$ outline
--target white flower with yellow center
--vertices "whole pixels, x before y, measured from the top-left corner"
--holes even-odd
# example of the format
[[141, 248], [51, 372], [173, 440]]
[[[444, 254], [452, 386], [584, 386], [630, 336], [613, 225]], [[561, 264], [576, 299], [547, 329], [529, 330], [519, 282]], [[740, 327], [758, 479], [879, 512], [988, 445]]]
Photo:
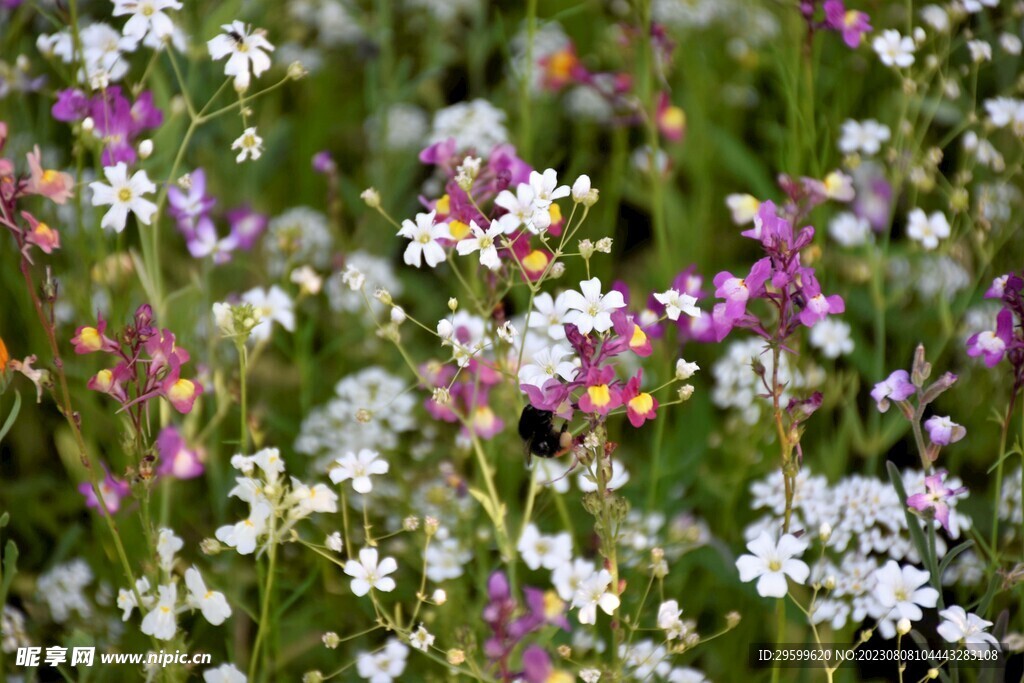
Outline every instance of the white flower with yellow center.
[[758, 578], [757, 591], [763, 597], [783, 598], [788, 593], [787, 576], [799, 584], [803, 584], [809, 576], [809, 566], [797, 558], [806, 550], [807, 542], [785, 533], [776, 543], [768, 531], [763, 531], [760, 535], [748, 544], [747, 548], [752, 554], [743, 555], [735, 561], [741, 580], [746, 583]]
[[596, 278], [580, 282], [580, 291], [571, 290], [564, 293], [564, 300], [568, 312], [565, 316], [564, 321], [575, 325], [581, 334], [586, 335], [593, 331], [604, 332], [612, 328], [611, 312], [626, 306], [622, 293], [614, 290], [602, 295], [600, 279]]
[[275, 50], [274, 46], [265, 38], [265, 31], [261, 29], [249, 29], [243, 22], [236, 20], [230, 24], [222, 25], [223, 33], [208, 41], [207, 46], [211, 57], [216, 61], [228, 56], [225, 66], [225, 76], [234, 76], [234, 86], [236, 91], [243, 92], [249, 87], [251, 75], [258, 77], [272, 66], [270, 58], [266, 53]]
[[385, 475], [389, 470], [389, 463], [379, 458], [379, 453], [365, 448], [355, 452], [348, 452], [335, 460], [337, 466], [329, 471], [330, 480], [336, 484], [351, 479], [353, 489], [358, 493], [363, 494], [369, 493], [372, 489], [371, 475]]
[[131, 15], [123, 28], [123, 35], [139, 41], [151, 33], [156, 39], [161, 40], [168, 38], [174, 33], [175, 27], [173, 22], [163, 10], [178, 10], [182, 9], [182, 3], [175, 0], [114, 0], [115, 6], [113, 16]]
[[392, 558], [388, 557], [378, 562], [378, 551], [374, 548], [363, 548], [359, 553], [359, 559], [346, 562], [344, 569], [345, 574], [352, 577], [351, 586], [352, 592], [358, 597], [364, 596], [372, 589], [387, 592], [393, 591], [396, 585], [395, 580], [387, 576], [397, 571], [397, 562]]
[[109, 184], [97, 180], [89, 184], [93, 192], [92, 206], [111, 206], [101, 221], [101, 228], [111, 229], [119, 233], [124, 230], [129, 212], [133, 213], [142, 224], [149, 225], [157, 209], [156, 204], [144, 198], [143, 194], [150, 194], [156, 191], [156, 185], [150, 181], [145, 171], [138, 171], [129, 178], [127, 174], [127, 165], [122, 161], [113, 166], [104, 168], [104, 174]]
[[232, 615], [232, 611], [223, 593], [216, 591], [208, 590], [197, 568], [192, 567], [185, 571], [185, 582], [189, 592], [188, 600], [190, 607], [199, 608], [204, 618], [212, 625], [219, 625]]
[[431, 269], [447, 259], [447, 255], [439, 240], [452, 238], [448, 224], [444, 223], [434, 223], [436, 212], [416, 214], [415, 222], [405, 219], [397, 235], [411, 240], [405, 250], [403, 258], [406, 264], [419, 268], [424, 260]]
[[470, 221], [469, 227], [472, 234], [459, 241], [456, 246], [457, 252], [461, 255], [467, 255], [479, 251], [480, 264], [492, 270], [497, 270], [501, 264], [497, 251], [497, 238], [504, 233], [500, 223], [492, 222], [486, 231], [479, 227], [475, 221]]
[[231, 149], [240, 151], [236, 157], [236, 163], [243, 163], [247, 158], [255, 161], [260, 158], [263, 150], [263, 140], [257, 133], [257, 127], [249, 127], [244, 130], [242, 135], [232, 143]]
[[159, 599], [154, 607], [143, 619], [141, 626], [142, 632], [159, 640], [168, 640], [174, 637], [177, 628], [176, 619], [176, 608], [177, 592], [176, 585], [172, 584], [158, 586]]

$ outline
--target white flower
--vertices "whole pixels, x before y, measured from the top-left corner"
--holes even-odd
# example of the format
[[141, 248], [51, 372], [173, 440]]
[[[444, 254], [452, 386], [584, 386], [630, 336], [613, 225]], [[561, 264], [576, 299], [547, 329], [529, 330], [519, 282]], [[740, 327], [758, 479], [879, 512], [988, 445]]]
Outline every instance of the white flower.
[[854, 199], [855, 193], [852, 183], [852, 178], [840, 171], [833, 171], [826, 175], [822, 182], [824, 190], [825, 196], [830, 199], [842, 202], [848, 202]]
[[596, 624], [596, 611], [599, 606], [607, 615], [612, 615], [619, 606], [620, 600], [617, 594], [607, 591], [612, 581], [612, 576], [608, 570], [602, 569], [581, 583], [573, 598], [572, 606], [580, 609], [578, 619], [581, 624]]
[[799, 584], [803, 584], [809, 576], [809, 569], [807, 564], [797, 558], [807, 549], [806, 541], [801, 540], [790, 534], [784, 534], [777, 543], [772, 538], [768, 531], [762, 531], [760, 535], [748, 544], [747, 548], [752, 554], [744, 555], [737, 559], [736, 564], [742, 582], [749, 582], [757, 578], [757, 591], [763, 597], [783, 598], [787, 593], [788, 589], [786, 575]]
[[344, 546], [342, 537], [340, 532], [336, 531], [326, 537], [325, 544], [328, 549], [340, 554], [343, 550]]
[[109, 228], [119, 233], [125, 228], [129, 211], [135, 214], [138, 220], [148, 226], [157, 209], [156, 205], [142, 196], [156, 191], [156, 186], [149, 179], [145, 171], [136, 171], [129, 180], [127, 173], [127, 165], [122, 161], [113, 166], [104, 168], [104, 174], [110, 185], [97, 180], [89, 184], [93, 192], [92, 206], [111, 205], [101, 221], [101, 228]]
[[997, 97], [992, 99], [985, 100], [984, 105], [993, 126], [1000, 128], [1010, 126], [1019, 134], [1024, 130], [1024, 100], [1015, 99], [1007, 97]]
[[534, 311], [529, 312], [527, 325], [531, 328], [544, 328], [551, 339], [558, 340], [565, 339], [564, 325], [568, 314], [568, 307], [564, 291], [553, 299], [550, 293], [543, 292], [534, 299]]
[[1014, 56], [1020, 55], [1024, 46], [1020, 37], [1012, 33], [1007, 32], [1001, 34], [999, 38], [1000, 45], [1005, 52]]
[[517, 547], [525, 564], [531, 569], [535, 570], [541, 567], [548, 569], [554, 569], [570, 561], [572, 554], [572, 540], [569, 533], [565, 532], [555, 535], [542, 535], [534, 524], [529, 524], [523, 531], [519, 540]]
[[497, 270], [501, 264], [497, 251], [496, 239], [504, 232], [499, 222], [492, 222], [486, 231], [480, 228], [475, 221], [470, 221], [469, 227], [471, 231], [471, 235], [459, 241], [456, 246], [457, 252], [461, 255], [467, 255], [476, 251], [480, 252], [479, 260], [481, 264], [491, 270]]
[[599, 683], [601, 676], [601, 671], [598, 669], [588, 668], [579, 670], [579, 678], [585, 683]]
[[192, 607], [199, 608], [204, 618], [212, 625], [219, 625], [232, 615], [232, 611], [223, 593], [216, 591], [208, 590], [198, 569], [193, 566], [185, 571], [185, 582], [189, 592], [189, 603]]
[[165, 571], [171, 571], [174, 561], [175, 553], [183, 548], [184, 542], [181, 538], [177, 537], [171, 529], [163, 528], [158, 531], [157, 552], [160, 559], [160, 567]]
[[316, 295], [321, 291], [323, 283], [323, 279], [310, 265], [304, 265], [293, 270], [289, 278], [292, 283], [299, 285], [302, 291], [312, 295]]
[[120, 589], [118, 593], [117, 602], [117, 607], [123, 611], [122, 620], [126, 621], [129, 619], [134, 608], [138, 606], [136, 597], [136, 591], [143, 601], [143, 607], [149, 607], [153, 601], [153, 597], [146, 594], [150, 591], [150, 584], [146, 576], [135, 581], [135, 592], [128, 589]]
[[[612, 476], [606, 483], [606, 488], [610, 490], [617, 490], [623, 487], [630, 479], [629, 473], [622, 462], [614, 458], [611, 463], [612, 469]], [[577, 484], [581, 491], [585, 492], [592, 492], [597, 490], [598, 486], [596, 474], [588, 468], [584, 468], [577, 478]]]
[[266, 527], [266, 522], [272, 511], [266, 503], [259, 502], [252, 506], [249, 517], [233, 525], [226, 525], [218, 528], [215, 534], [216, 538], [230, 547], [234, 547], [240, 554], [245, 555], [253, 553], [255, 549], [257, 537], [263, 533]]
[[557, 377], [570, 382], [577, 371], [576, 365], [564, 358], [573, 356], [571, 349], [564, 345], [556, 344], [550, 347], [545, 348], [533, 353], [531, 363], [523, 365], [518, 372], [519, 383], [538, 387], [542, 387], [547, 380]]
[[999, 649], [999, 644], [995, 637], [984, 631], [992, 626], [993, 622], [982, 619], [974, 613], [967, 613], [962, 607], [954, 605], [939, 612], [939, 616], [943, 618], [943, 622], [935, 629], [943, 638], [950, 642], [963, 642], [968, 648], [985, 650], [990, 646]]
[[351, 480], [353, 489], [358, 493], [365, 494], [373, 490], [370, 476], [386, 474], [389, 470], [389, 463], [381, 459], [378, 459], [379, 453], [365, 448], [355, 452], [349, 451], [334, 461], [338, 466], [330, 470], [329, 475], [331, 481], [337, 484], [347, 480]]
[[394, 579], [386, 576], [397, 571], [397, 564], [395, 560], [389, 557], [385, 558], [378, 563], [378, 551], [374, 548], [362, 548], [359, 553], [359, 560], [348, 560], [344, 567], [344, 573], [352, 577], [351, 586], [352, 592], [358, 597], [364, 596], [372, 589], [387, 592], [393, 591], [396, 585]]
[[726, 204], [731, 212], [733, 222], [738, 225], [744, 225], [753, 221], [760, 207], [760, 201], [755, 197], [749, 194], [729, 194], [726, 198]]
[[255, 161], [260, 158], [263, 150], [263, 139], [257, 133], [257, 127], [249, 127], [243, 130], [243, 134], [232, 143], [231, 150], [239, 150], [236, 160], [237, 163], [243, 163], [247, 158]]
[[410, 644], [416, 649], [425, 652], [427, 652], [434, 642], [435, 636], [429, 633], [422, 624], [410, 635]]
[[982, 11], [986, 7], [996, 7], [999, 0], [962, 0], [963, 8], [969, 13], [977, 13]]
[[593, 576], [596, 570], [594, 563], [587, 560], [577, 558], [570, 563], [566, 562], [560, 564], [552, 571], [551, 582], [561, 599], [565, 601], [571, 601], [579, 588], [585, 580]]
[[908, 216], [907, 227], [907, 235], [913, 240], [920, 242], [923, 248], [927, 250], [932, 250], [936, 248], [941, 240], [950, 237], [950, 226], [945, 216], [941, 212], [935, 211], [929, 217], [922, 209], [913, 209]]
[[311, 487], [306, 485], [292, 476], [292, 486], [289, 496], [289, 501], [295, 505], [290, 514], [292, 518], [299, 519], [306, 517], [313, 513], [332, 513], [337, 512], [337, 505], [338, 495], [324, 484], [318, 483]]
[[227, 663], [213, 669], [208, 669], [204, 672], [203, 677], [205, 683], [246, 683], [247, 679], [245, 675], [236, 668], [233, 664]]
[[684, 381], [690, 378], [700, 369], [697, 363], [693, 362], [689, 362], [681, 358], [677, 360], [675, 368], [675, 380]]
[[682, 610], [680, 609], [676, 600], [670, 600], [660, 604], [657, 616], [657, 623], [658, 627], [666, 632], [666, 639], [671, 640], [681, 637], [683, 628], [681, 617]]
[[991, 45], [987, 42], [979, 40], [972, 40], [967, 42], [967, 45], [973, 61], [978, 63], [992, 60], [992, 50]]
[[843, 246], [852, 247], [863, 245], [871, 238], [871, 225], [866, 218], [860, 217], [851, 212], [842, 212], [833, 217], [829, 224], [829, 233], [834, 240]]
[[131, 15], [123, 28], [123, 34], [136, 40], [140, 40], [151, 32], [157, 39], [162, 40], [169, 37], [174, 33], [175, 27], [172, 21], [163, 11], [169, 9], [178, 10], [182, 8], [182, 4], [176, 0], [114, 0], [113, 16]]
[[175, 611], [177, 596], [176, 584], [162, 585], [158, 587], [159, 598], [155, 606], [143, 619], [140, 630], [145, 634], [160, 640], [168, 640], [174, 637], [177, 628]]
[[549, 205], [555, 200], [569, 196], [570, 190], [567, 185], [558, 186], [557, 174], [555, 170], [550, 168], [541, 173], [532, 170], [529, 177], [529, 184], [532, 189], [540, 205]]
[[450, 227], [445, 223], [434, 224], [436, 212], [432, 211], [428, 213], [421, 213], [416, 215], [416, 222], [405, 219], [397, 235], [407, 238], [410, 242], [404, 253], [404, 263], [420, 268], [424, 259], [431, 269], [446, 260], [446, 253], [438, 240], [443, 239], [451, 239]]
[[432, 595], [431, 599], [435, 604], [439, 606], [444, 604], [447, 600], [447, 595], [445, 590], [441, 589], [436, 589]]
[[584, 175], [579, 176], [574, 183], [571, 189], [571, 195], [574, 202], [579, 203], [584, 201], [587, 197], [591, 190], [591, 180], [588, 175]]
[[828, 358], [834, 358], [851, 353], [854, 348], [854, 343], [850, 337], [851, 331], [850, 325], [840, 320], [830, 317], [820, 321], [811, 328], [810, 337], [811, 345], [822, 350], [823, 355]]
[[937, 5], [932, 4], [922, 8], [920, 12], [921, 19], [927, 24], [937, 31], [944, 32], [949, 29], [949, 16], [945, 9]]
[[549, 202], [545, 202], [539, 199], [530, 184], [520, 183], [517, 187], [515, 194], [508, 190], [503, 190], [496, 198], [494, 203], [508, 212], [496, 220], [506, 234], [511, 233], [522, 225], [533, 234], [538, 234], [550, 226], [551, 218], [549, 210]]
[[670, 289], [661, 293], [655, 293], [654, 297], [657, 301], [665, 306], [665, 311], [668, 318], [673, 321], [677, 321], [681, 313], [685, 313], [689, 316], [695, 318], [701, 318], [701, 309], [696, 305], [697, 299], [689, 294], [681, 293], [675, 289]]
[[266, 53], [274, 50], [274, 46], [265, 39], [265, 31], [259, 29], [249, 30], [243, 22], [236, 20], [230, 24], [222, 25], [223, 33], [208, 41], [207, 46], [211, 56], [215, 61], [229, 56], [225, 66], [225, 76], [234, 76], [234, 86], [237, 91], [243, 92], [249, 87], [251, 74], [258, 77], [271, 67], [271, 59]]
[[372, 683], [389, 683], [401, 676], [405, 669], [408, 655], [408, 648], [396, 639], [392, 638], [387, 643], [383, 649], [376, 653], [359, 653], [356, 662], [358, 675]]
[[876, 583], [873, 593], [875, 598], [884, 611], [880, 616], [895, 619], [907, 618], [911, 621], [918, 621], [924, 616], [921, 607], [935, 608], [939, 593], [933, 588], [925, 586], [929, 580], [929, 573], [909, 565], [901, 567], [893, 560], [889, 560], [885, 565], [874, 572]]
[[626, 304], [621, 293], [615, 290], [602, 295], [600, 279], [596, 278], [580, 282], [581, 292], [571, 290], [564, 293], [566, 307], [569, 311], [565, 317], [565, 323], [575, 324], [580, 333], [585, 335], [593, 331], [604, 332], [612, 328], [611, 312], [617, 309], [624, 308]]
[[279, 475], [285, 471], [285, 464], [280, 455], [279, 449], [275, 448], [263, 448], [252, 456], [252, 462], [260, 468], [264, 474], [265, 478], [272, 483], [277, 481]]
[[875, 37], [872, 46], [884, 65], [891, 67], [908, 67], [914, 63], [915, 44], [912, 38], [902, 36], [898, 31], [890, 29], [882, 32], [880, 36]]
[[259, 322], [252, 329], [251, 336], [258, 341], [270, 339], [272, 324], [276, 322], [289, 332], [295, 331], [295, 324], [294, 305], [290, 296], [277, 285], [272, 285], [269, 290], [257, 287], [243, 294], [242, 298], [244, 302], [251, 304], [260, 316]]
[[890, 128], [873, 119], [869, 119], [861, 122], [850, 119], [843, 122], [841, 129], [841, 137], [838, 144], [840, 150], [845, 154], [851, 154], [859, 152], [869, 156], [878, 153], [882, 144], [890, 139], [891, 133]]

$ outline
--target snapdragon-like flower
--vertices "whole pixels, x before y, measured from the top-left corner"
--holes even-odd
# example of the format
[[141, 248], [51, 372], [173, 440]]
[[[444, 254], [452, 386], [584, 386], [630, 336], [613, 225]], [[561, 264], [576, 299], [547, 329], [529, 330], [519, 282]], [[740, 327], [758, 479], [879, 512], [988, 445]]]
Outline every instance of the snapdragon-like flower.
[[222, 526], [216, 530], [215, 537], [226, 545], [235, 548], [239, 554], [244, 555], [252, 554], [256, 548], [258, 537], [264, 533], [267, 527], [267, 522], [272, 513], [271, 506], [262, 500], [252, 505], [249, 516], [235, 524]]
[[789, 534], [782, 535], [776, 543], [768, 531], [762, 531], [760, 535], [748, 544], [747, 548], [752, 554], [743, 555], [735, 561], [742, 582], [748, 582], [758, 579], [757, 590], [762, 597], [784, 598], [788, 591], [786, 576], [799, 584], [805, 583], [810, 573], [808, 565], [799, 559], [807, 547], [806, 541]]
[[336, 466], [330, 470], [329, 475], [332, 482], [338, 484], [347, 480], [351, 480], [353, 490], [361, 494], [369, 493], [373, 488], [371, 476], [386, 474], [389, 470], [389, 462], [379, 458], [379, 452], [364, 448], [356, 452], [348, 452], [335, 460]]
[[871, 392], [871, 396], [876, 402], [878, 411], [884, 413], [889, 409], [890, 401], [904, 401], [916, 392], [916, 388], [910, 380], [909, 372], [901, 369], [890, 374], [888, 378], [876, 384]]
[[940, 611], [939, 615], [943, 620], [936, 630], [947, 642], [962, 643], [969, 649], [984, 650], [990, 648], [1000, 649], [999, 643], [993, 635], [985, 631], [993, 625], [993, 622], [985, 620], [973, 613], [969, 613], [962, 607], [955, 605]]
[[1010, 309], [1004, 308], [997, 314], [995, 330], [984, 330], [971, 336], [967, 341], [966, 347], [967, 353], [971, 358], [981, 356], [988, 367], [995, 367], [1004, 357], [1008, 348], [1013, 342], [1013, 314]]
[[626, 306], [623, 295], [615, 289], [605, 294], [601, 294], [601, 282], [597, 277], [580, 282], [580, 291], [571, 290], [564, 293], [564, 301], [567, 311], [564, 318], [565, 322], [574, 325], [580, 333], [586, 335], [593, 331], [601, 333], [610, 330], [613, 325], [611, 313]]
[[158, 586], [159, 597], [154, 607], [143, 619], [141, 625], [141, 632], [160, 640], [169, 640], [174, 637], [177, 629], [176, 614], [177, 588], [175, 583]]
[[842, 0], [828, 0], [824, 3], [825, 21], [827, 27], [840, 33], [846, 45], [851, 48], [857, 48], [860, 44], [863, 36], [872, 30], [868, 15], [863, 12], [847, 9]]
[[157, 209], [157, 205], [142, 196], [156, 191], [156, 186], [149, 179], [144, 170], [137, 171], [129, 178], [127, 174], [127, 165], [122, 161], [113, 166], [104, 168], [104, 174], [109, 184], [97, 180], [89, 184], [93, 192], [92, 206], [111, 206], [101, 221], [101, 227], [111, 229], [119, 233], [124, 230], [129, 212], [133, 213], [142, 224], [149, 225]]
[[406, 264], [420, 268], [424, 260], [431, 269], [447, 259], [447, 255], [439, 240], [451, 240], [451, 233], [447, 223], [435, 223], [436, 211], [431, 212], [417, 214], [414, 222], [407, 219], [403, 221], [402, 226], [398, 233], [399, 236], [407, 238], [410, 242], [404, 252], [403, 259]]
[[578, 619], [581, 624], [595, 624], [598, 607], [608, 615], [613, 615], [620, 605], [620, 600], [617, 594], [609, 590], [612, 582], [612, 575], [608, 570], [603, 569], [581, 582], [573, 597], [572, 608], [579, 608]]
[[[104, 465], [106, 476], [98, 484], [99, 493], [107, 510], [112, 515], [120, 509], [121, 500], [130, 494], [130, 486], [122, 480], [115, 478]], [[77, 489], [84, 496], [88, 507], [97, 510], [100, 514], [104, 514], [91, 482], [82, 482]]]
[[216, 591], [208, 590], [202, 577], [197, 568], [193, 566], [185, 571], [185, 582], [189, 592], [188, 602], [191, 607], [199, 609], [206, 620], [213, 625], [220, 625], [231, 615], [232, 611], [223, 593]]
[[246, 683], [247, 677], [232, 664], [227, 663], [215, 668], [206, 670], [203, 674], [204, 683]]
[[44, 196], [56, 203], [62, 205], [73, 195], [74, 179], [70, 174], [50, 169], [43, 170], [41, 162], [41, 154], [38, 144], [26, 155], [30, 170], [30, 176], [25, 191], [29, 193]]
[[359, 560], [348, 560], [344, 567], [345, 574], [352, 577], [351, 588], [354, 595], [361, 597], [367, 594], [372, 589], [387, 592], [393, 591], [396, 585], [395, 581], [387, 575], [397, 572], [397, 562], [392, 558], [388, 557], [378, 562], [378, 551], [374, 548], [362, 548], [359, 553]]
[[948, 473], [944, 470], [939, 470], [934, 474], [927, 476], [924, 480], [926, 491], [907, 496], [907, 506], [918, 512], [932, 515], [946, 531], [950, 532], [950, 507], [949, 502], [967, 491], [967, 487], [953, 488], [948, 487], [944, 483]]
[[924, 426], [929, 435], [931, 442], [940, 446], [945, 446], [959, 441], [966, 436], [966, 429], [962, 426], [952, 421], [949, 416], [933, 416], [924, 422]]
[[241, 93], [248, 89], [252, 75], [258, 77], [272, 66], [267, 52], [271, 52], [276, 48], [266, 39], [264, 30], [247, 27], [243, 22], [236, 20], [230, 24], [222, 25], [223, 33], [208, 41], [207, 46], [212, 59], [218, 60], [228, 57], [225, 67], [225, 75], [234, 77], [234, 88]]

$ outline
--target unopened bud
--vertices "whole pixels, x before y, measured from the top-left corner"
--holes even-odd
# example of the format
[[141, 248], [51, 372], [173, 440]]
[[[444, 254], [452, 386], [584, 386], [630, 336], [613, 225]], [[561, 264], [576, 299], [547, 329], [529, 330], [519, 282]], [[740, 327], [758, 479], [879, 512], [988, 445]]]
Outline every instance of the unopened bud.
[[692, 396], [694, 392], [694, 385], [686, 384], [679, 388], [678, 393], [679, 400], [682, 402], [689, 400]]
[[214, 538], [206, 538], [201, 541], [200, 546], [201, 552], [206, 555], [218, 555], [221, 551], [221, 546], [219, 541]]
[[374, 293], [375, 298], [383, 304], [388, 306], [392, 305], [393, 301], [392, 296], [388, 290], [381, 288], [377, 288]]
[[736, 627], [740, 622], [742, 618], [740, 613], [736, 611], [731, 611], [725, 616], [727, 628], [732, 629]]
[[299, 80], [308, 75], [308, 71], [300, 61], [293, 61], [289, 66], [287, 72], [288, 77], [294, 80]]
[[390, 314], [391, 321], [397, 325], [401, 324], [405, 321], [407, 317], [405, 312], [403, 308], [399, 306], [392, 306]]
[[448, 307], [450, 311], [454, 312], [458, 309], [459, 303], [456, 297], [451, 297], [448, 301]]
[[302, 683], [323, 683], [324, 677], [322, 673], [317, 670], [313, 670], [305, 673], [302, 678]]
[[410, 532], [414, 531], [418, 529], [420, 523], [418, 517], [414, 516], [409, 516], [403, 519], [403, 530]]
[[140, 142], [138, 146], [138, 156], [143, 160], [147, 159], [153, 154], [154, 146], [152, 139], [145, 139]]
[[819, 528], [819, 538], [823, 543], [827, 543], [831, 537], [832, 533], [832, 528], [830, 524], [824, 521]]
[[911, 629], [911, 623], [909, 619], [905, 618], [901, 618], [897, 623], [896, 627], [898, 635], [905, 635], [909, 633]]
[[584, 239], [579, 241], [578, 247], [579, 247], [580, 254], [585, 260], [589, 260], [594, 255], [595, 248], [590, 239]]
[[328, 649], [333, 649], [337, 648], [341, 641], [340, 638], [336, 632], [331, 631], [326, 633], [322, 636], [323, 643]]
[[381, 205], [381, 198], [379, 192], [375, 189], [371, 187], [363, 191], [360, 196], [366, 204], [369, 207], [373, 209], [379, 209]]
[[431, 598], [434, 603], [439, 606], [444, 604], [447, 600], [447, 595], [445, 590], [441, 589], [436, 589], [432, 595]]
[[823, 586], [827, 591], [831, 591], [835, 589], [836, 583], [836, 577], [830, 574], [825, 580]]
[[572, 655], [572, 651], [570, 646], [563, 644], [558, 647], [557, 651], [560, 657], [564, 659], [569, 659]]
[[459, 666], [465, 662], [465, 654], [463, 650], [456, 648], [454, 648], [447, 651], [447, 659], [448, 663], [454, 666]]
[[440, 524], [437, 518], [428, 515], [424, 519], [424, 530], [428, 537], [436, 534], [440, 525]]
[[83, 120], [81, 125], [83, 132], [90, 133], [94, 130], [95, 126], [94, 119], [91, 117], [87, 117]]

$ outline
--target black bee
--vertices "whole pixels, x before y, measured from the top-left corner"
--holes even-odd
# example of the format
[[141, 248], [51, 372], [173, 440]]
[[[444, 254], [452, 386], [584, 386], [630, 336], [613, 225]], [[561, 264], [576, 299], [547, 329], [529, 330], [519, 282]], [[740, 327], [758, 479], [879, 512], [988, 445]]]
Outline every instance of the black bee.
[[526, 445], [527, 466], [530, 465], [532, 455], [545, 458], [556, 457], [566, 452], [572, 445], [572, 435], [568, 430], [568, 423], [564, 424], [560, 430], [556, 430], [554, 426], [554, 414], [550, 411], [538, 409], [528, 404], [523, 409], [518, 426], [518, 433]]
[[235, 42], [236, 46], [241, 46], [244, 42], [244, 37], [236, 31], [231, 30], [226, 33]]

